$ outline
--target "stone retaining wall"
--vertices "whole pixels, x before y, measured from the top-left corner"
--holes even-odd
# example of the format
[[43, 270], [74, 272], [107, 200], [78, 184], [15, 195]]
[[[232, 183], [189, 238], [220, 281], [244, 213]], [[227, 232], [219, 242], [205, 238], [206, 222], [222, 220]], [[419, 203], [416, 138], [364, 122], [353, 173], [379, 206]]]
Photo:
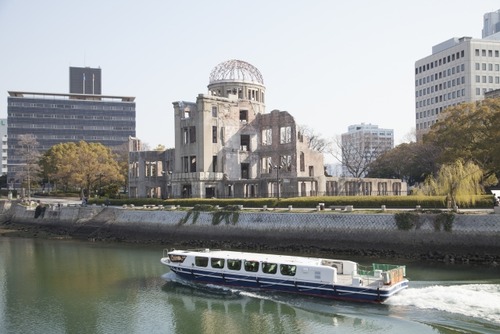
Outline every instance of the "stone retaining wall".
[[435, 221], [437, 214], [419, 214], [419, 220], [417, 225], [408, 230], [402, 230], [397, 226], [394, 214], [370, 214], [322, 212], [301, 213], [293, 212], [214, 212], [137, 210], [112, 207], [64, 207], [47, 209], [43, 218], [34, 219], [34, 211], [19, 205], [8, 206], [5, 201], [0, 208], [3, 221], [34, 226], [88, 239], [118, 240], [189, 244], [195, 241], [201, 245], [205, 243], [230, 244], [240, 243], [266, 246], [295, 247], [315, 247], [321, 249], [348, 250], [372, 250], [388, 252], [422, 254], [432, 252], [440, 252], [456, 254], [488, 254], [500, 257], [500, 215], [492, 214], [456, 214], [450, 228], [436, 227]]

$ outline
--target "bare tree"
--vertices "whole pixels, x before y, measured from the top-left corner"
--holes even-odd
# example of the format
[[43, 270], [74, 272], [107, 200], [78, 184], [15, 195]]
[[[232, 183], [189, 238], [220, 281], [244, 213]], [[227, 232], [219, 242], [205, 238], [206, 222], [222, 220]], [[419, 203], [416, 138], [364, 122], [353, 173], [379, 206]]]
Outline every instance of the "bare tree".
[[370, 165], [382, 152], [382, 147], [378, 143], [366, 142], [359, 144], [348, 142], [343, 143], [340, 136], [333, 139], [333, 144], [329, 146], [329, 153], [338, 161], [340, 162], [347, 171], [349, 175], [356, 178], [360, 178], [366, 175]]
[[40, 180], [40, 173], [41, 169], [39, 164], [40, 154], [38, 150], [39, 144], [34, 135], [28, 134], [24, 135], [19, 135], [17, 145], [17, 154], [21, 159], [20, 168], [17, 168], [16, 177], [17, 179], [22, 180], [22, 184], [27, 186], [28, 190], [28, 197], [31, 198], [31, 190], [34, 185], [37, 185]]
[[329, 142], [324, 138], [323, 138], [321, 134], [315, 132], [314, 130], [307, 126], [302, 125], [298, 127], [299, 133], [299, 139], [301, 138], [306, 140], [307, 146], [310, 149], [322, 153], [328, 150]]

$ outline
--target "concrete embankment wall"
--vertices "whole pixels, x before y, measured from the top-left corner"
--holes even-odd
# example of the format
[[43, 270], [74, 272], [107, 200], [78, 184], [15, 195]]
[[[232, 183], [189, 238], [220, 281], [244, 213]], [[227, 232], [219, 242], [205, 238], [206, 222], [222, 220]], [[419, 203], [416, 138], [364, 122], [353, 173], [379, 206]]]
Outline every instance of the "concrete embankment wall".
[[446, 229], [442, 226], [436, 227], [436, 214], [420, 214], [417, 226], [407, 230], [398, 229], [394, 214], [369, 214], [322, 212], [297, 213], [293, 212], [216, 212], [208, 212], [130, 209], [92, 206], [86, 207], [67, 207], [47, 209], [43, 218], [34, 219], [34, 211], [13, 203], [12, 207], [3, 206], [3, 220], [21, 224], [36, 225], [46, 229], [82, 238], [156, 242], [188, 244], [194, 240], [202, 242], [209, 241], [260, 245], [290, 247], [315, 247], [328, 250], [367, 250], [390, 251], [398, 253], [410, 253], [443, 252], [457, 254], [489, 254], [500, 257], [500, 214], [456, 214], [450, 228]]

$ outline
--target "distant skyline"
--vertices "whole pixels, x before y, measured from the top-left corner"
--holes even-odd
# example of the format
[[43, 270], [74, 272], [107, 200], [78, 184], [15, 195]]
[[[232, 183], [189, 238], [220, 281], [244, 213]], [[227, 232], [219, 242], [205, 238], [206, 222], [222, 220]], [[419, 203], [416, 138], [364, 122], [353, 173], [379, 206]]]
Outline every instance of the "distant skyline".
[[137, 137], [153, 148], [159, 144], [174, 148], [174, 115], [172, 102], [181, 100], [195, 102], [197, 94], [206, 93], [210, 73], [217, 64], [230, 59], [245, 60], [260, 70], [266, 87], [266, 108], [268, 112], [274, 109], [285, 110], [295, 117], [296, 123], [309, 127], [326, 138], [333, 138], [347, 131], [349, 125], [369, 123], [394, 131], [395, 145], [405, 142], [415, 128], [414, 61], [431, 54], [431, 47], [453, 37], [468, 36], [481, 39], [484, 13], [500, 10], [499, 1], [432, 1], [404, 2], [395, 0], [374, 2], [256, 0], [251, 2], [220, 1], [174, 1], [168, 0], [124, 1], [4, 0], [0, 2], [0, 90], [4, 96], [0, 108], [0, 118], [7, 118], [7, 91], [26, 91], [56, 93], [69, 93], [69, 66], [102, 68], [102, 95], [136, 96]]

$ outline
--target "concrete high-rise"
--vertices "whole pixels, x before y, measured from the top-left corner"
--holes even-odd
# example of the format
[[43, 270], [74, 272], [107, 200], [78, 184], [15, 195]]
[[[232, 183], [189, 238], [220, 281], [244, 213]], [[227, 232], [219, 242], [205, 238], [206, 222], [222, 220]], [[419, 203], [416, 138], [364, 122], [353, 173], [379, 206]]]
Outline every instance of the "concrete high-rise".
[[362, 177], [366, 175], [368, 165], [376, 159], [381, 154], [393, 148], [394, 148], [394, 131], [391, 129], [381, 129], [376, 125], [361, 123], [362, 124], [350, 125], [348, 128], [348, 132], [341, 134], [342, 160], [342, 169], [345, 176]]
[[7, 174], [7, 147], [8, 149], [7, 142], [7, 119], [0, 119], [0, 136], [1, 140], [2, 150], [1, 174], [3, 175]]
[[[135, 97], [125, 96], [115, 96], [86, 93], [78, 93], [78, 89], [69, 94], [63, 93], [54, 93], [10, 91], [7, 101], [8, 125], [7, 129], [8, 139], [8, 185], [16, 188], [23, 183], [22, 170], [25, 163], [19, 153], [19, 139], [21, 135], [33, 135], [38, 143], [38, 151], [42, 153], [59, 143], [84, 141], [89, 142], [97, 142], [112, 148], [128, 144], [129, 137], [136, 137], [136, 112]], [[73, 73], [73, 67], [69, 73]]]
[[[432, 47], [432, 54], [415, 62], [415, 115], [417, 140], [421, 140], [422, 136], [427, 133], [432, 125], [439, 121], [441, 113], [447, 108], [466, 102], [471, 102], [483, 99], [486, 92], [500, 88], [500, 41], [493, 38], [494, 34], [485, 39], [474, 39], [470, 37], [452, 38]], [[489, 29], [483, 29], [483, 35], [485, 30], [491, 33]]]

